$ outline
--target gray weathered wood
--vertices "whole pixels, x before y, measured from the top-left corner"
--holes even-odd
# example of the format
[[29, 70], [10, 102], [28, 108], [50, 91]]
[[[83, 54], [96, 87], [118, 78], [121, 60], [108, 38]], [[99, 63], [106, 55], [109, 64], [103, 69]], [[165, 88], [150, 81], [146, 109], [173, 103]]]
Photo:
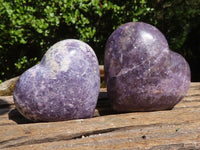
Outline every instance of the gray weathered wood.
[[[26, 120], [15, 110], [12, 99], [12, 96], [8, 97], [0, 97], [1, 101], [0, 106], [0, 149], [57, 149], [143, 149], [196, 149], [200, 149], [200, 83], [191, 83], [191, 86], [187, 94], [183, 100], [171, 110], [150, 112], [138, 112], [118, 114], [111, 109], [109, 101], [106, 94], [106, 89], [103, 89], [104, 96], [99, 101], [93, 118], [56, 122], [35, 123], [31, 123]], [[16, 124], [21, 123], [23, 124]]]
[[12, 78], [0, 84], [0, 96], [3, 96], [12, 95], [15, 85], [17, 82], [19, 78], [20, 77], [16, 77]]

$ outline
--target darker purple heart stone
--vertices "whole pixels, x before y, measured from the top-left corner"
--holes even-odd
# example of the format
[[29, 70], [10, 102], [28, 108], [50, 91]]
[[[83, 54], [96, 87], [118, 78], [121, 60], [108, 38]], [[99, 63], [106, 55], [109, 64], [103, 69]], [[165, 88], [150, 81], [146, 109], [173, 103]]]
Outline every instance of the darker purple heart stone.
[[151, 25], [140, 22], [131, 22], [120, 26], [118, 29], [113, 32], [107, 41], [105, 52], [104, 65], [108, 93], [112, 106], [114, 110], [123, 112], [136, 111], [149, 111], [171, 109], [186, 95], [190, 85], [190, 69], [188, 64], [182, 56], [170, 50], [167, 41], [162, 33], [158, 29]]

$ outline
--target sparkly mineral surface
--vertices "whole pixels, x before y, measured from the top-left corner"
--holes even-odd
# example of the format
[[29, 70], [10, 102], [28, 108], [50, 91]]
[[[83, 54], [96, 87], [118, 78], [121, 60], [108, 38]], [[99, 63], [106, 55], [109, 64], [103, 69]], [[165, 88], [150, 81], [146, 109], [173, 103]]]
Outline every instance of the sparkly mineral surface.
[[34, 66], [22, 74], [19, 79], [15, 87], [14, 92], [14, 100], [16, 107], [21, 114], [25, 117], [31, 120], [36, 121], [57, 121], [92, 117], [95, 109], [99, 92], [100, 86], [100, 82], [99, 67], [98, 63], [97, 58], [92, 48], [85, 43], [78, 40], [70, 39], [61, 41], [53, 45], [46, 53], [39, 64]]
[[158, 29], [151, 25], [140, 22], [132, 22], [121, 25], [118, 29], [113, 32], [107, 41], [105, 52], [104, 62], [105, 72], [108, 94], [111, 101], [111, 104], [114, 110], [123, 112], [138, 111], [148, 111], [172, 109], [186, 94], [190, 85], [190, 69], [188, 64], [182, 56], [170, 50], [167, 41], [162, 33]]

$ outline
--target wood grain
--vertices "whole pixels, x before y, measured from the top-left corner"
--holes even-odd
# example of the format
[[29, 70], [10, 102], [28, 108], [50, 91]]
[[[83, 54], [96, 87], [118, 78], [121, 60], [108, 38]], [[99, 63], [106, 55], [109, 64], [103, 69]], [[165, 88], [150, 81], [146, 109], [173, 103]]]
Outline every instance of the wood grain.
[[23, 118], [14, 107], [12, 99], [12, 96], [8, 97], [0, 97], [0, 149], [80, 149], [154, 149], [179, 149], [183, 150], [190, 149], [200, 149], [200, 83], [191, 83], [191, 86], [187, 94], [183, 100], [171, 110], [150, 112], [138, 112], [118, 114], [111, 109], [109, 101], [107, 97], [106, 89], [102, 89], [96, 110], [93, 118], [56, 122], [33, 123]]

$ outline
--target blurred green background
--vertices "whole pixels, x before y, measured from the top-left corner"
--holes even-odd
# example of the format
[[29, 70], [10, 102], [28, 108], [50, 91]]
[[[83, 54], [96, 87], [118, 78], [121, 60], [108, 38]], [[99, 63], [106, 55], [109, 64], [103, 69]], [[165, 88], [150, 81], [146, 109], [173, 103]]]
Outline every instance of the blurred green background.
[[93, 48], [97, 55], [100, 64], [103, 64], [104, 50], [105, 44], [110, 34], [119, 26], [127, 22], [140, 21], [148, 23], [157, 27], [166, 37], [169, 43], [170, 49], [179, 53], [189, 62], [192, 74], [192, 81], [200, 81], [200, 6], [200, 0], [50, 0], [46, 1], [38, 0], [0, 0], [0, 82], [19, 75], [32, 66], [39, 62], [43, 55], [48, 49], [52, 45], [57, 42], [64, 39], [73, 38], [79, 39], [87, 43]]

